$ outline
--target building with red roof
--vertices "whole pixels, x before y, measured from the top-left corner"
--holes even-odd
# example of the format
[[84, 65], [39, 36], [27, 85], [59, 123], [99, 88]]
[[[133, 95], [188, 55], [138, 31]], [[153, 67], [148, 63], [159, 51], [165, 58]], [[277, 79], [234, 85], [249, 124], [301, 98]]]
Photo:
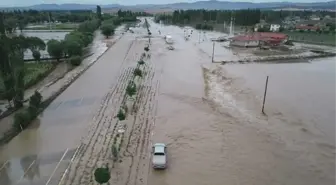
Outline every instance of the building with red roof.
[[244, 47], [257, 47], [263, 45], [269, 45], [273, 46], [278, 45], [287, 41], [288, 37], [286, 34], [279, 33], [265, 32], [257, 32], [253, 33], [245, 35], [239, 35], [232, 38], [230, 42], [230, 45]]

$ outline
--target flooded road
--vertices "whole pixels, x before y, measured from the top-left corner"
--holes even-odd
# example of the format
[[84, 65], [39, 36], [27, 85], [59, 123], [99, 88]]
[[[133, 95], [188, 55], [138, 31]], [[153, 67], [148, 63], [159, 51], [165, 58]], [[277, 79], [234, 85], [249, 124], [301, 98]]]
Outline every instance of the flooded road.
[[1, 148], [0, 158], [3, 163], [0, 168], [0, 184], [4, 184], [8, 185], [15, 184], [57, 184], [62, 174], [66, 168], [80, 143], [81, 137], [85, 135], [89, 124], [94, 112], [100, 106], [100, 102], [104, 97], [110, 88], [117, 84], [116, 77], [127, 53], [132, 44], [134, 37], [124, 37], [113, 47], [109, 50], [89, 69], [65, 91], [43, 112], [32, 126], [21, 133], [7, 144]]
[[[189, 42], [184, 42], [182, 29], [170, 26], [165, 27], [157, 26], [163, 34], [170, 34], [176, 40], [173, 46], [177, 48], [169, 54], [162, 56], [162, 66], [160, 82], [158, 93], [158, 107], [153, 132], [152, 143], [163, 142], [168, 145], [168, 168], [164, 171], [149, 170], [148, 185], [162, 184], [166, 185], [183, 184], [189, 185], [226, 184], [300, 184], [305, 185], [326, 184], [331, 185], [335, 183], [335, 145], [331, 141], [334, 137], [334, 122], [335, 111], [334, 96], [335, 64], [332, 58], [323, 65], [314, 65], [302, 67], [284, 67], [279, 69], [274, 67], [261, 68], [256, 66], [229, 65], [219, 69], [210, 63], [211, 49], [210, 35], [205, 35], [203, 43], [197, 44], [197, 35], [194, 34]], [[286, 102], [291, 102], [288, 107], [292, 107], [300, 102], [305, 101], [300, 107], [315, 106], [310, 109], [303, 109], [291, 114], [301, 119], [314, 111], [307, 119], [316, 117], [317, 123], [322, 122], [321, 129], [329, 132], [327, 137], [322, 137], [321, 132], [316, 135], [312, 134], [310, 127], [302, 128], [284, 117], [266, 117], [260, 114], [260, 100], [254, 96], [258, 95], [251, 88], [259, 90], [259, 86], [264, 86], [265, 74], [275, 75], [272, 84], [279, 84], [270, 86], [269, 94], [274, 93], [268, 99], [267, 111], [271, 111], [271, 100], [276, 97], [286, 98], [290, 92], [288, 88], [299, 82], [298, 76], [306, 76], [300, 70], [321, 72], [309, 77], [292, 91], [298, 93], [280, 103], [284, 105], [281, 110], [287, 108]], [[229, 59], [235, 56], [226, 49], [218, 47], [217, 57], [225, 57]], [[287, 87], [280, 83], [281, 75], [286, 75], [287, 81], [291, 81]], [[313, 94], [326, 97], [323, 101], [316, 103], [317, 97], [311, 100]], [[202, 67], [208, 67], [209, 71], [205, 70], [203, 79]], [[326, 82], [320, 84], [322, 77]], [[275, 93], [275, 89], [284, 93]], [[260, 81], [262, 75], [261, 85], [257, 85]], [[251, 78], [250, 82], [244, 78]], [[322, 110], [316, 111], [323, 106]]]
[[[40, 117], [39, 122], [33, 127], [24, 131], [1, 150], [1, 158], [4, 163], [0, 170], [0, 184], [48, 184], [75, 185], [95, 184], [93, 174], [97, 167], [108, 166], [111, 171], [110, 185], [220, 185], [227, 184], [234, 185], [245, 184], [256, 185], [267, 184], [274, 185], [293, 184], [298, 185], [335, 184], [335, 146], [317, 133], [313, 129], [294, 123], [290, 124], [279, 112], [287, 108], [273, 103], [279, 96], [269, 95], [266, 111], [269, 115], [265, 116], [254, 110], [260, 103], [258, 98], [259, 82], [269, 72], [281, 74], [295, 69], [285, 67], [276, 72], [256, 67], [219, 66], [212, 64], [208, 51], [201, 50], [212, 42], [200, 45], [194, 40], [184, 41], [184, 30], [174, 26], [163, 27], [150, 21], [152, 37], [150, 45], [149, 57], [145, 57], [145, 65], [141, 67], [144, 76], [135, 80], [132, 76], [139, 59], [148, 43], [148, 39], [144, 38], [146, 31], [142, 28], [134, 29], [135, 34], [127, 33], [86, 72], [60, 96], [52, 104]], [[152, 145], [159, 142], [166, 143], [168, 148], [168, 169], [159, 171], [153, 170], [150, 162]], [[125, 121], [120, 121], [115, 117], [124, 101], [133, 103]], [[125, 98], [126, 85], [132, 80], [136, 81], [138, 89], [135, 100]], [[167, 45], [161, 37], [166, 34], [170, 34], [174, 40], [174, 50], [168, 50]], [[111, 149], [117, 142], [121, 145], [117, 161], [112, 154]], [[250, 82], [245, 79], [251, 69], [255, 74]], [[319, 121], [324, 121], [330, 113], [320, 114]], [[287, 101], [295, 105], [292, 101], [302, 96], [297, 95]], [[276, 87], [290, 92], [285, 85]], [[333, 73], [321, 72], [327, 76], [335, 77]], [[280, 77], [274, 77], [274, 82], [280, 83]], [[324, 100], [317, 108], [322, 105], [331, 106]], [[270, 85], [270, 94], [276, 90]], [[273, 111], [272, 106], [280, 108]], [[318, 88], [325, 89], [320, 83]], [[323, 124], [330, 130], [329, 124]], [[310, 70], [318, 70], [313, 66]]]

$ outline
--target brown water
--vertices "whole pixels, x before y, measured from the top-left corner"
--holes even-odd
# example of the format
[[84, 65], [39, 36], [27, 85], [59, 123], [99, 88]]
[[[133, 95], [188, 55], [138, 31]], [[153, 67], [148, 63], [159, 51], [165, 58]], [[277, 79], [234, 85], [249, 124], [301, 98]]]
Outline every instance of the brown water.
[[[265, 108], [265, 112], [269, 115], [277, 115], [288, 120], [296, 124], [300, 124], [304, 127], [311, 128], [326, 139], [335, 145], [335, 66], [336, 58], [315, 59], [309, 63], [277, 64], [262, 64], [228, 65], [222, 66], [226, 71], [235, 81], [242, 89], [248, 89], [250, 93], [255, 95], [257, 100], [261, 102], [264, 91], [266, 76], [269, 75], [269, 81]], [[260, 102], [254, 109], [260, 109]]]

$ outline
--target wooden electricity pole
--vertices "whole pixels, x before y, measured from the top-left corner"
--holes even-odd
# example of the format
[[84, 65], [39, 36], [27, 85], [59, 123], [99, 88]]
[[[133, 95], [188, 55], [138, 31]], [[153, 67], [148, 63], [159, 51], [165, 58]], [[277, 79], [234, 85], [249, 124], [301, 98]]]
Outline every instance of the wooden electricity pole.
[[213, 48], [212, 55], [212, 59], [211, 61], [213, 64], [214, 60], [214, 56], [215, 46], [215, 42], [213, 42]]
[[266, 81], [264, 95], [262, 109], [262, 113], [265, 114], [264, 109], [265, 102], [266, 98], [267, 91], [268, 83], [269, 76], [267, 76]]

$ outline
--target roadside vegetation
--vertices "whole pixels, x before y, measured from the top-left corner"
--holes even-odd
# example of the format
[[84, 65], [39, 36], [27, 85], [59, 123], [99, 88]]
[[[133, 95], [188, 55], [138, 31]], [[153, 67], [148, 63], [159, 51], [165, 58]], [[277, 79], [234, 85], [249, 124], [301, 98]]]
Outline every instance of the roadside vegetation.
[[[144, 53], [141, 55], [139, 60], [135, 64], [136, 68], [132, 69], [132, 73], [133, 73], [131, 78], [128, 82], [128, 84], [125, 89], [125, 93], [122, 99], [121, 106], [120, 104], [119, 110], [116, 116], [119, 122], [123, 122], [119, 126], [127, 123], [127, 119], [130, 114], [137, 112], [137, 108], [138, 98], [141, 88], [141, 84], [144, 77], [146, 73], [146, 64], [145, 59], [149, 59], [150, 53], [149, 55], [150, 49], [150, 37], [151, 33], [149, 27], [148, 21], [145, 18], [145, 26], [147, 30], [148, 40], [148, 44], [144, 48]], [[117, 132], [113, 137], [113, 143], [111, 147], [111, 151], [113, 158], [113, 168], [117, 161], [122, 162], [119, 154], [121, 150], [122, 145], [124, 141], [124, 137], [125, 131], [121, 132], [117, 131]], [[106, 174], [109, 173], [109, 169], [107, 167], [103, 168], [97, 168], [95, 171], [94, 176], [97, 183], [101, 184], [109, 182], [110, 176]], [[118, 123], [114, 126], [117, 127]]]

